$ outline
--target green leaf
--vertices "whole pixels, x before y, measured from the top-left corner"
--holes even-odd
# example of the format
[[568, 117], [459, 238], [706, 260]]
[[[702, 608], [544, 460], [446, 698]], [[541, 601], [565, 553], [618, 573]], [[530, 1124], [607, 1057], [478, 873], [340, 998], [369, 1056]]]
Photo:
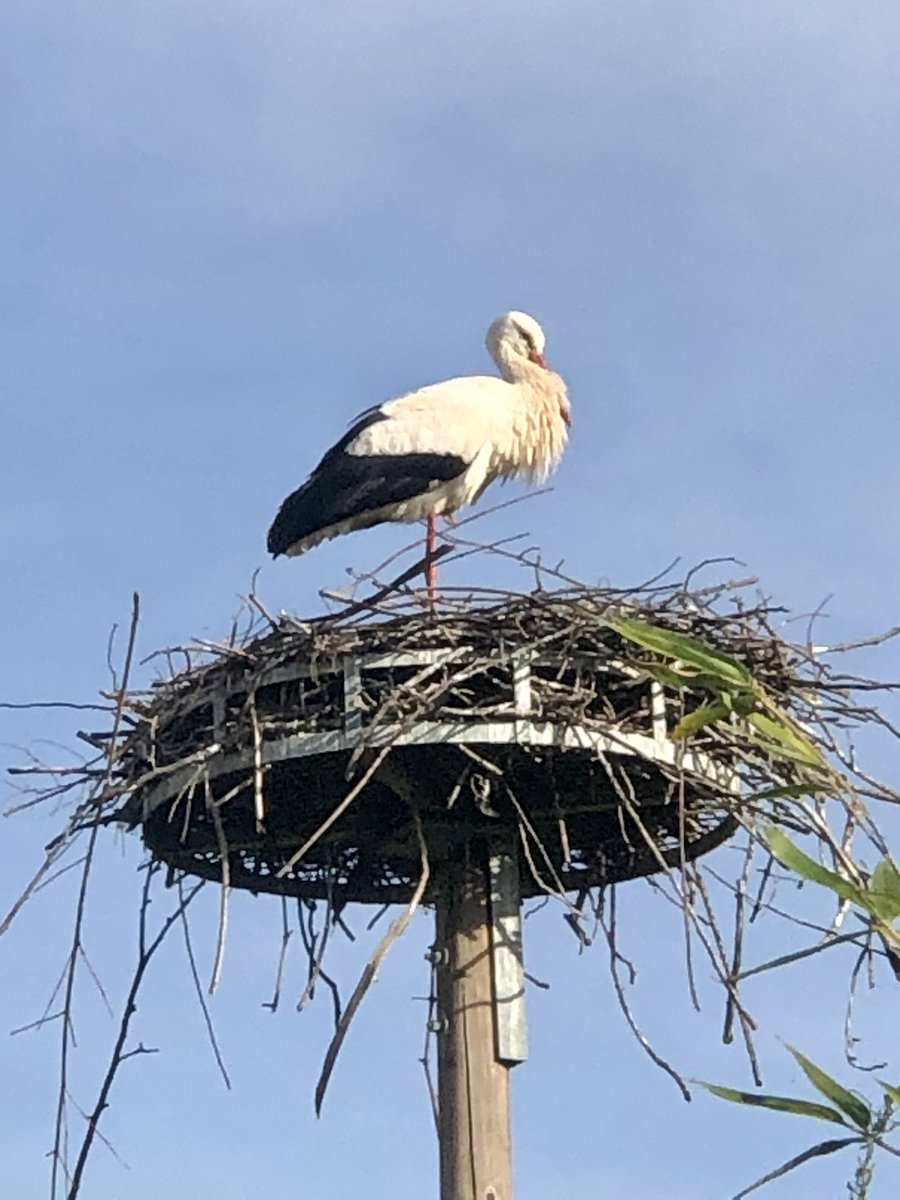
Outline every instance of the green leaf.
[[757, 698], [753, 693], [747, 692], [737, 692], [729, 695], [728, 699], [737, 714], [741, 716], [749, 716], [753, 711], [758, 702]]
[[665, 657], [679, 661], [708, 674], [725, 686], [751, 688], [753, 681], [752, 676], [745, 666], [733, 658], [707, 646], [702, 642], [688, 635], [660, 627], [643, 620], [619, 616], [607, 616], [603, 618], [607, 625], [621, 636], [645, 648], [661, 654]]
[[701, 686], [695, 674], [686, 675], [664, 664], [653, 661], [633, 659], [635, 660], [627, 660], [628, 665], [645, 673], [651, 678], [664, 685], [676, 690], [683, 690], [689, 687], [693, 689]]
[[816, 1157], [824, 1156], [840, 1150], [850, 1145], [863, 1143], [863, 1139], [856, 1137], [823, 1141], [784, 1163], [780, 1166], [757, 1180], [751, 1185], [734, 1196], [732, 1200], [742, 1200], [752, 1192], [810, 1160]]
[[878, 1081], [888, 1097], [900, 1108], [900, 1087], [896, 1087], [881, 1080]]
[[727, 718], [731, 710], [725, 703], [716, 703], [701, 707], [681, 718], [672, 730], [670, 735], [673, 740], [684, 740], [701, 729], [713, 723]]
[[[694, 693], [707, 691], [721, 695], [734, 685], [724, 684], [720, 674], [710, 674], [687, 667], [681, 662], [664, 663], [654, 660], [635, 658], [625, 658], [626, 665], [642, 672], [666, 686], [679, 691], [689, 690]], [[729, 698], [737, 708], [740, 704], [745, 711], [750, 711], [757, 701], [751, 691], [737, 690], [728, 691]]]
[[846, 1122], [839, 1112], [832, 1108], [805, 1100], [738, 1090], [698, 1081], [702, 1087], [721, 1098], [742, 1105], [760, 1107], [829, 1121], [846, 1126]]
[[810, 766], [823, 767], [827, 765], [817, 747], [789, 726], [761, 712], [755, 712], [748, 715], [748, 721], [771, 742], [776, 743], [775, 753]]
[[788, 1049], [813, 1085], [818, 1091], [834, 1104], [863, 1131], [869, 1130], [872, 1114], [867, 1104], [844, 1087], [795, 1048], [789, 1045]]
[[886, 856], [876, 866], [866, 889], [866, 893], [871, 907], [878, 917], [890, 922], [900, 916], [900, 872], [890, 857]]
[[829, 888], [840, 897], [871, 911], [861, 888], [807, 856], [804, 852], [794, 845], [780, 829], [772, 826], [763, 831], [763, 837], [771, 852], [777, 860], [803, 878]]

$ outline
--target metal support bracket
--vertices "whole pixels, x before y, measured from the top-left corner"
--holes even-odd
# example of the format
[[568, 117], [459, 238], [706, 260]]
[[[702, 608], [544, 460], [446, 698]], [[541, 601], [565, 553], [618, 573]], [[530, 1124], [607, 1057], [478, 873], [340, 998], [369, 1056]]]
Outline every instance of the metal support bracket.
[[525, 993], [518, 858], [514, 850], [503, 849], [492, 852], [489, 859], [492, 970], [493, 976], [496, 1059], [509, 1067], [528, 1059], [528, 1037]]

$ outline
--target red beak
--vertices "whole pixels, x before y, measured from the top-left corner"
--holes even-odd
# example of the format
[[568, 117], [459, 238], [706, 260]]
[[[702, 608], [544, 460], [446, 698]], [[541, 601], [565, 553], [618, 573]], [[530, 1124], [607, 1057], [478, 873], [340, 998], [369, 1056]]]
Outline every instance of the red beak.
[[532, 349], [529, 354], [530, 361], [545, 369], [549, 369], [544, 355]]

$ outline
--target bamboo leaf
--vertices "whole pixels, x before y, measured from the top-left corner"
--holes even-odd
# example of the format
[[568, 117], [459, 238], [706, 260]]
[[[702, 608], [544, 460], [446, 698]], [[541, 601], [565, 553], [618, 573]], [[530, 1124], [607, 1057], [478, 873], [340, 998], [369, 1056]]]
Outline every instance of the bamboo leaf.
[[706, 691], [721, 694], [727, 689], [731, 700], [737, 708], [739, 703], [745, 707], [749, 712], [757, 701], [751, 691], [739, 690], [730, 684], [724, 685], [720, 674], [711, 674], [700, 671], [676, 660], [668, 663], [647, 659], [627, 658], [626, 663], [666, 686], [679, 691], [689, 690], [695, 693]]
[[670, 735], [673, 740], [684, 740], [701, 729], [713, 723], [727, 718], [731, 710], [725, 703], [716, 703], [701, 707], [681, 718], [672, 730]]
[[871, 911], [861, 888], [807, 856], [804, 852], [794, 845], [780, 829], [772, 826], [763, 832], [763, 837], [771, 852], [777, 860], [803, 878], [829, 888], [839, 896]]
[[833, 1108], [801, 1099], [749, 1092], [719, 1086], [698, 1080], [702, 1087], [721, 1098], [740, 1105], [759, 1107], [828, 1121], [846, 1126], [846, 1122], [841, 1114]]
[[888, 922], [895, 920], [900, 914], [900, 872], [890, 857], [886, 856], [876, 865], [866, 891], [870, 906], [877, 916]]
[[872, 1114], [867, 1104], [839, 1083], [795, 1048], [789, 1045], [788, 1049], [815, 1088], [835, 1105], [863, 1131], [869, 1130]]
[[627, 664], [645, 673], [651, 678], [664, 685], [677, 690], [683, 690], [689, 687], [694, 688], [701, 686], [695, 674], [687, 675], [669, 666], [658, 662], [647, 660], [628, 660]]
[[707, 646], [702, 642], [688, 635], [660, 627], [643, 620], [619, 616], [607, 616], [603, 619], [609, 627], [631, 642], [702, 671], [720, 681], [720, 685], [750, 688], [753, 682], [752, 676], [745, 666], [733, 658]]
[[[752, 713], [758, 701], [756, 696], [750, 692], [736, 692], [728, 695], [728, 699], [737, 714], [745, 717]], [[725, 694], [723, 694], [723, 702], [725, 698]]]
[[784, 1163], [779, 1167], [757, 1180], [751, 1185], [734, 1196], [732, 1200], [742, 1200], [752, 1192], [810, 1160], [816, 1157], [824, 1156], [840, 1150], [850, 1145], [862, 1143], [863, 1139], [856, 1137], [823, 1141]]
[[771, 742], [777, 743], [776, 753], [810, 766], [823, 767], [827, 765], [820, 751], [807, 739], [787, 725], [762, 712], [749, 713], [748, 721]]
[[900, 1087], [896, 1087], [881, 1080], [878, 1081], [888, 1097], [900, 1108]]

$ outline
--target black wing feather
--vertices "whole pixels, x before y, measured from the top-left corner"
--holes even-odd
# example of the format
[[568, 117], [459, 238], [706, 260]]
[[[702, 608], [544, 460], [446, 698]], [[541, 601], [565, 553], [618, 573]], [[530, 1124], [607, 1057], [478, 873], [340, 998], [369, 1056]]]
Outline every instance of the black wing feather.
[[452, 480], [463, 474], [469, 464], [458, 455], [421, 453], [398, 455], [364, 456], [348, 454], [344, 448], [367, 426], [384, 417], [380, 414], [366, 415], [324, 457], [307, 482], [284, 500], [268, 533], [267, 548], [276, 557], [297, 543], [344, 521], [357, 520], [359, 528], [372, 526], [390, 518], [366, 519], [382, 508], [408, 501], [429, 491], [438, 483]]

